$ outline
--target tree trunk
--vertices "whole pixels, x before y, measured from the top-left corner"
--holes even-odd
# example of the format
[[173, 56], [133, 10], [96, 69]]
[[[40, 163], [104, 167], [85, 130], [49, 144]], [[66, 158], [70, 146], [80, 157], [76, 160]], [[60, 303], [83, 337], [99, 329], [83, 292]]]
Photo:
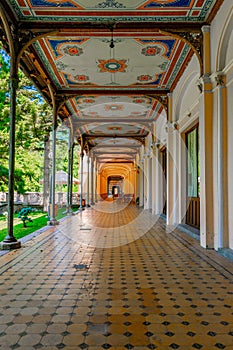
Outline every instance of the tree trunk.
[[44, 178], [43, 185], [43, 211], [46, 212], [48, 211], [49, 199], [49, 192], [50, 166], [50, 156], [49, 158], [50, 152], [50, 139], [49, 134], [45, 137], [44, 142], [44, 173], [43, 180]]

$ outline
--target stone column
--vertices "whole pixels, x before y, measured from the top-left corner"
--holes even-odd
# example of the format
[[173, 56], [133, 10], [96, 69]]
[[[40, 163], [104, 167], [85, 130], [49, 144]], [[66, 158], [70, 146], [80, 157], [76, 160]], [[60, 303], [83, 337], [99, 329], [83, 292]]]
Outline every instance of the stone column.
[[155, 155], [155, 202], [155, 214], [157, 215], [161, 215], [163, 211], [164, 204], [163, 191], [163, 184], [165, 180], [166, 179], [163, 179], [164, 176], [162, 167], [161, 162], [161, 153], [159, 148], [160, 146], [161, 145], [157, 142], [155, 146], [153, 151]]
[[83, 160], [84, 154], [82, 149], [81, 148], [80, 159], [80, 183], [81, 181], [80, 188], [80, 207], [79, 207], [81, 211], [83, 208], [82, 202], [83, 200]]
[[214, 248], [213, 218], [213, 145], [213, 100], [212, 83], [210, 77], [211, 70], [210, 51], [210, 26], [205, 26], [202, 28], [203, 34], [203, 40], [204, 62], [203, 61], [204, 74], [201, 79], [200, 90], [201, 90], [200, 105], [201, 106], [199, 123], [200, 129], [200, 245], [206, 248]]
[[143, 156], [144, 163], [143, 164], [143, 181], [144, 197], [144, 209], [148, 209], [148, 155], [145, 153]]
[[94, 197], [94, 156], [92, 153], [91, 162], [91, 205], [94, 205], [95, 204]]
[[68, 175], [67, 194], [67, 201], [66, 210], [68, 214], [72, 214], [71, 202], [72, 196], [72, 185], [73, 181], [72, 177], [73, 161], [73, 145], [72, 141], [71, 130], [69, 130], [69, 140], [68, 159]]
[[173, 122], [173, 98], [172, 93], [168, 93], [168, 113], [167, 134], [167, 217], [166, 219], [167, 225], [173, 225], [174, 223], [174, 183], [173, 179], [174, 175], [174, 170], [173, 149], [173, 131], [174, 129], [172, 124]]
[[222, 72], [218, 72], [215, 77], [217, 97], [217, 119], [218, 123], [217, 130], [218, 130], [217, 135], [217, 172], [218, 208], [218, 233], [216, 238], [215, 236], [215, 242], [214, 246], [216, 250], [228, 247], [229, 242], [228, 231], [228, 215], [227, 204], [228, 200], [227, 195], [228, 191], [227, 178], [227, 151], [228, 153], [227, 144], [227, 104], [226, 77]]
[[157, 149], [155, 141], [154, 141], [152, 145], [152, 190], [151, 188], [152, 194], [152, 214], [156, 214], [156, 183], [158, 174], [157, 173], [157, 155], [156, 151]]
[[139, 205], [140, 207], [144, 207], [144, 159], [142, 158], [140, 158], [139, 163], [140, 163], [139, 176], [139, 194], [140, 192], [139, 199]]
[[147, 160], [147, 208], [150, 210], [152, 210], [152, 151], [150, 151]]
[[88, 152], [87, 161], [87, 204], [86, 202], [87, 207], [90, 207], [90, 159], [89, 154]]
[[[96, 158], [95, 163], [95, 202], [98, 202], [98, 185], [100, 185], [100, 181], [98, 181], [99, 176], [98, 171], [98, 163]], [[100, 186], [99, 187], [100, 189]]]

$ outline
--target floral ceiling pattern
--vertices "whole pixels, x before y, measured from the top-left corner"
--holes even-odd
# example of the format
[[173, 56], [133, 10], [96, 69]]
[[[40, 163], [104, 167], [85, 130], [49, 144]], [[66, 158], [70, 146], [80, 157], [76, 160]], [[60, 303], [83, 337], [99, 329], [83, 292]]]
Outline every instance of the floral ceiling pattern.
[[36, 20], [55, 21], [62, 18], [66, 20], [80, 21], [91, 21], [89, 20], [101, 21], [107, 16], [112, 16], [119, 21], [131, 21], [133, 16], [136, 21], [140, 22], [145, 20], [150, 21], [162, 22], [167, 20], [178, 21], [203, 21], [207, 18], [216, 2], [216, 0], [151, 0], [147, 1], [139, 0], [131, 1], [133, 0], [76, 0], [9, 0], [17, 13], [18, 17], [25, 20]]
[[156, 89], [170, 89], [172, 85], [177, 77], [177, 72], [186, 64], [193, 52], [189, 45], [178, 39], [173, 38], [165, 34], [157, 33], [152, 37], [141, 36], [139, 32], [137, 37], [114, 37], [115, 45], [113, 49], [109, 48], [110, 37], [89, 37], [83, 38], [75, 37], [67, 37], [66, 39], [59, 37], [49, 37], [38, 41], [34, 45], [42, 60], [59, 88], [67, 88], [84, 85], [89, 87], [102, 86], [140, 87], [141, 86], [156, 87]]
[[[173, 91], [189, 62], [198, 51], [190, 44], [189, 38], [193, 43], [200, 33], [202, 25], [210, 22], [220, 7], [223, 0], [27, 0], [1, 0], [1, 4], [9, 19], [30, 38], [34, 38], [28, 47], [23, 58], [28, 74], [34, 77], [45, 92], [47, 100], [51, 99], [47, 82], [49, 82], [56, 94], [66, 99], [65, 106], [66, 116], [71, 117], [72, 127], [77, 138], [82, 135], [91, 147], [97, 147], [104, 154], [118, 150], [122, 150], [114, 158], [120, 158], [121, 154], [133, 158], [135, 149], [137, 150], [161, 114], [167, 114], [166, 98], [168, 93]], [[176, 29], [180, 28], [190, 36], [176, 34]]]

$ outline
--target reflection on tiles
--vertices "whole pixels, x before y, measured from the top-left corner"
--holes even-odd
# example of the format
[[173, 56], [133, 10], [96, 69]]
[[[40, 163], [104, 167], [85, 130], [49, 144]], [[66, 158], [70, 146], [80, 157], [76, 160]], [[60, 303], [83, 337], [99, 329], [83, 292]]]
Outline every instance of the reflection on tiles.
[[119, 349], [186, 349], [233, 349], [233, 264], [215, 252], [202, 249], [196, 241], [178, 230], [170, 231], [166, 228], [163, 220], [132, 205], [124, 206], [108, 202], [99, 204], [63, 221], [58, 227], [45, 231], [27, 243], [19, 250], [1, 256], [0, 303], [0, 349], [68, 349]]

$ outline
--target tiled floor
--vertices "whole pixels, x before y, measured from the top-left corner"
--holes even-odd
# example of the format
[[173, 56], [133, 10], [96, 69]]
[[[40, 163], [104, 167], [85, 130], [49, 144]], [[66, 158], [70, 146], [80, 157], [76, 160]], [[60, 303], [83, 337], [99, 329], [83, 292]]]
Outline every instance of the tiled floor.
[[148, 211], [143, 212], [131, 205], [125, 207], [121, 204], [108, 202], [99, 204], [63, 221], [59, 226], [48, 230], [24, 244], [23, 248], [1, 256], [0, 303], [0, 349], [45, 349], [49, 350], [62, 349], [113, 349], [136, 349], [140, 350], [149, 349], [233, 349], [233, 263], [214, 252], [201, 249], [198, 242], [178, 230], [168, 231], [162, 219], [154, 218]]

